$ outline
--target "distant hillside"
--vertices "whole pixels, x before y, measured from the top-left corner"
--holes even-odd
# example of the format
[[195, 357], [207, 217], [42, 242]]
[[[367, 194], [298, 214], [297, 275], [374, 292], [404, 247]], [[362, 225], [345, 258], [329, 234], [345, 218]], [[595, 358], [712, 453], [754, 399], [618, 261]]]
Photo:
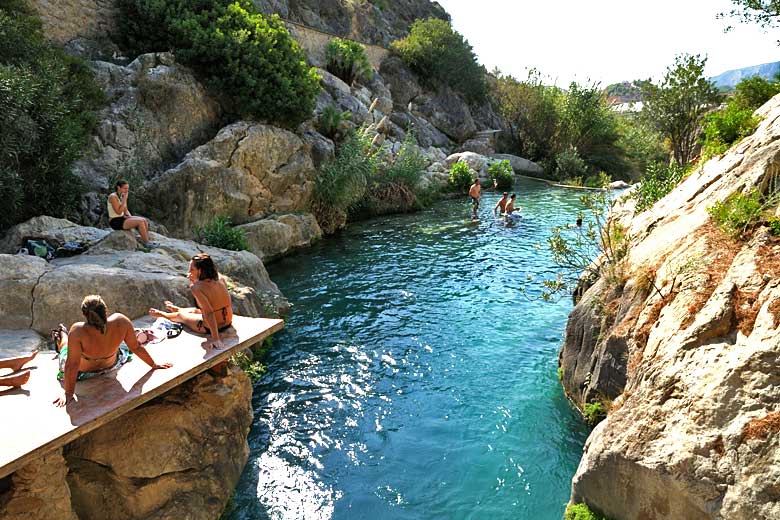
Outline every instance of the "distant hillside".
[[756, 76], [760, 76], [766, 79], [771, 79], [780, 72], [780, 62], [775, 62], [727, 71], [719, 75], [710, 78], [715, 84], [719, 88], [723, 90], [732, 90], [741, 80]]

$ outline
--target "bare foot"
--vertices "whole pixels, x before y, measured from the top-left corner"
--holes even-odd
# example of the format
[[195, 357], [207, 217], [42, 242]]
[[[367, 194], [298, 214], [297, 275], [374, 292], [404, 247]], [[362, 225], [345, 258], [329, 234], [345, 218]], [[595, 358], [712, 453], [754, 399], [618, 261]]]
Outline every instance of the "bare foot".
[[170, 301], [165, 300], [164, 305], [168, 311], [174, 312], [178, 312], [179, 311], [179, 307], [175, 305]]
[[149, 314], [154, 317], [157, 318], [166, 318], [166, 314], [159, 310], [154, 308], [150, 308], [149, 310]]
[[33, 351], [30, 355], [26, 356], [21, 356], [10, 358], [2, 359], [0, 364], [0, 368], [10, 368], [14, 372], [18, 371], [27, 363], [36, 357], [38, 351]]
[[27, 383], [30, 377], [31, 373], [29, 369], [25, 369], [24, 371], [7, 376], [0, 377], [0, 386], [19, 387]]

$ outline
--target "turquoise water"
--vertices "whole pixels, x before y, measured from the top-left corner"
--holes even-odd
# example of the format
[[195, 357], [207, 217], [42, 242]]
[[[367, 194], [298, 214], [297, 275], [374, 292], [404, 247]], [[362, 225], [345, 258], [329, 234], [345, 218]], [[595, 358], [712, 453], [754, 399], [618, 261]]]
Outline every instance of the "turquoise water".
[[551, 226], [574, 221], [579, 210], [579, 194], [521, 180], [516, 186], [525, 219], [517, 227], [507, 228], [491, 216], [497, 194], [486, 193], [478, 222], [469, 222], [470, 206], [465, 200], [445, 201], [423, 212], [352, 225], [346, 232], [269, 266], [270, 275], [294, 306], [284, 331], [276, 336], [265, 377], [255, 385], [249, 462], [240, 480], [231, 519], [560, 519], [570, 492], [570, 482], [579, 461], [587, 430], [566, 401], [557, 379], [557, 355], [571, 303], [567, 298], [556, 304], [527, 300], [517, 289], [530, 277], [554, 275], [545, 242]]

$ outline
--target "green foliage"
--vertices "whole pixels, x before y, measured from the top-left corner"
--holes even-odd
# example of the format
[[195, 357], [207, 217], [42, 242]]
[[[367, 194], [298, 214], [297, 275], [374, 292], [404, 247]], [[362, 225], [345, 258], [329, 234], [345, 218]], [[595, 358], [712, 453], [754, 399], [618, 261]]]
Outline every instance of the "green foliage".
[[659, 85], [647, 84], [643, 116], [654, 128], [670, 141], [674, 160], [680, 166], [686, 166], [693, 156], [699, 137], [704, 116], [712, 105], [719, 102], [720, 96], [716, 88], [703, 74], [707, 58], [685, 54], [676, 56], [674, 65], [668, 68], [666, 73]]
[[201, 79], [225, 100], [239, 116], [264, 120], [292, 128], [310, 117], [319, 88], [319, 79], [314, 69], [306, 65], [305, 56], [277, 15], [267, 17], [257, 12], [251, 0], [117, 0], [120, 33], [124, 44], [129, 50], [136, 53], [172, 50], [180, 61], [194, 69]]
[[775, 236], [780, 236], [780, 217], [770, 217], [768, 220], [769, 227], [772, 235]]
[[233, 355], [230, 359], [231, 364], [239, 367], [247, 374], [252, 383], [259, 381], [266, 372], [267, 368], [263, 361], [268, 351], [272, 347], [273, 336], [269, 336], [261, 344], [256, 344], [249, 349], [240, 351]]
[[246, 232], [242, 229], [232, 227], [231, 218], [217, 215], [211, 222], [200, 228], [196, 228], [194, 232], [196, 239], [200, 242], [210, 246], [235, 251], [248, 250], [249, 246], [246, 239]]
[[372, 147], [371, 140], [364, 129], [350, 134], [341, 145], [334, 159], [322, 166], [315, 185], [315, 198], [322, 204], [328, 207], [346, 211], [358, 204], [365, 194], [370, 179], [374, 177], [380, 165], [382, 152]]
[[336, 38], [329, 41], [325, 49], [326, 69], [341, 79], [350, 86], [356, 80], [369, 80], [372, 75], [372, 69], [363, 45], [354, 41], [346, 39]]
[[759, 192], [754, 189], [745, 194], [737, 193], [722, 202], [717, 202], [707, 210], [711, 217], [723, 232], [733, 238], [739, 238], [745, 231], [759, 220], [764, 209]]
[[578, 186], [582, 186], [582, 178], [587, 174], [588, 168], [586, 163], [580, 156], [576, 148], [568, 148], [557, 154], [555, 158], [555, 167], [554, 176], [558, 179], [568, 184]]
[[624, 103], [638, 102], [643, 100], [643, 92], [647, 85], [648, 81], [646, 80], [636, 80], [630, 82], [626, 81], [607, 86], [604, 90], [604, 94], [609, 98], [617, 98], [619, 102]]
[[663, 136], [646, 123], [644, 119], [627, 115], [618, 118], [618, 132], [620, 136], [616, 146], [624, 150], [629, 172], [634, 176], [646, 171], [651, 164], [662, 162], [668, 162], [669, 155], [664, 143]]
[[343, 121], [349, 119], [351, 115], [349, 112], [343, 112], [333, 105], [329, 105], [323, 109], [317, 120], [317, 131], [321, 134], [331, 139], [335, 138], [342, 126]]
[[636, 206], [636, 212], [638, 213], [646, 210], [671, 191], [681, 181], [685, 174], [686, 169], [676, 164], [665, 165], [658, 163], [649, 166], [639, 185], [633, 192], [633, 197], [637, 199]]
[[491, 180], [495, 180], [497, 184], [497, 188], [503, 190], [507, 190], [511, 189], [514, 183], [514, 172], [509, 161], [507, 159], [490, 164], [488, 170]]
[[730, 103], [736, 104], [739, 108], [754, 110], [758, 108], [770, 99], [780, 92], [780, 82], [776, 81], [770, 81], [759, 76], [756, 76], [742, 80], [736, 85], [735, 94]]
[[562, 381], [563, 379], [563, 369], [560, 365], [557, 370], [558, 379]]
[[0, 192], [5, 208], [0, 217], [0, 230], [35, 216], [43, 214], [59, 217], [76, 217], [83, 188], [79, 179], [71, 170], [72, 163], [81, 157], [96, 123], [94, 112], [104, 101], [102, 92], [94, 81], [91, 71], [84, 62], [68, 55], [47, 43], [42, 34], [40, 22], [24, 2], [3, 0], [0, 4], [0, 136]]
[[606, 418], [607, 412], [605, 405], [601, 402], [597, 401], [598, 402], [586, 403], [583, 408], [583, 414], [589, 425], [594, 426]]
[[406, 137], [398, 153], [393, 161], [386, 165], [383, 174], [385, 180], [402, 184], [415, 191], [416, 191], [428, 162], [422, 154], [416, 144], [416, 139], [411, 131]]
[[740, 139], [753, 133], [758, 125], [759, 119], [752, 115], [753, 109], [742, 109], [735, 103], [730, 103], [723, 109], [707, 114], [704, 119], [702, 149], [702, 157], [707, 158], [722, 154], [734, 143]]
[[[735, 7], [730, 11], [726, 13], [720, 13], [718, 17], [733, 17], [744, 23], [755, 23], [764, 28], [772, 28], [778, 26], [778, 17], [780, 17], [780, 1], [776, 0], [731, 0]], [[730, 30], [731, 26], [726, 29]]]
[[581, 503], [577, 504], [568, 504], [563, 519], [566, 520], [607, 520], [606, 518], [592, 512], [585, 503]]
[[411, 69], [432, 86], [439, 84], [447, 85], [465, 95], [469, 101], [480, 102], [485, 99], [486, 92], [485, 71], [478, 63], [472, 48], [462, 35], [452, 29], [448, 21], [435, 18], [424, 20], [416, 20], [412, 25], [408, 36], [392, 43], [391, 47]]
[[449, 174], [449, 181], [451, 186], [455, 189], [461, 191], [467, 191], [473, 182], [474, 174], [470, 169], [466, 163], [462, 161], [459, 161], [451, 166]]

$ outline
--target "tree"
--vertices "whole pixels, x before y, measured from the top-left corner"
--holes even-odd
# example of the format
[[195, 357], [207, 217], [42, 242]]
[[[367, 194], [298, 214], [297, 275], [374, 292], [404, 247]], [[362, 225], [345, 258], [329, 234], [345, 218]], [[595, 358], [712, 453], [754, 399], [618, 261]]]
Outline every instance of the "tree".
[[683, 54], [676, 56], [674, 65], [669, 67], [660, 85], [650, 84], [646, 87], [643, 115], [660, 133], [670, 141], [674, 160], [678, 165], [683, 166], [690, 162], [700, 135], [703, 118], [713, 105], [721, 99], [715, 86], [703, 76], [703, 70], [708, 58], [697, 55]]
[[757, 23], [763, 28], [771, 28], [778, 27], [780, 19], [780, 0], [731, 0], [735, 8], [728, 12], [719, 14], [719, 18], [728, 17], [733, 17], [744, 23]]

